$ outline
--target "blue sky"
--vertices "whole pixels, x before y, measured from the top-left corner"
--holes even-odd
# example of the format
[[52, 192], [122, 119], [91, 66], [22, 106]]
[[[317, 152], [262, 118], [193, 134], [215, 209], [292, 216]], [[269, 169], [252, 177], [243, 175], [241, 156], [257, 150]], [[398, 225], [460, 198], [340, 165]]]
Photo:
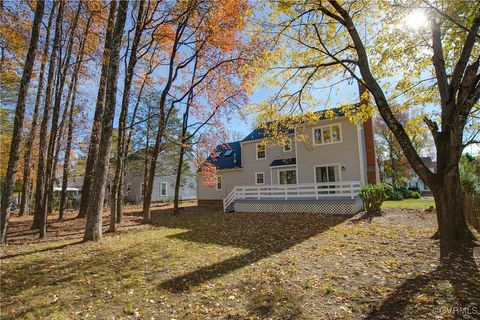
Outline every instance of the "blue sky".
[[[356, 82], [350, 83], [345, 81], [330, 89], [316, 89], [313, 94], [318, 101], [318, 106], [315, 106], [315, 110], [320, 110], [337, 106], [339, 104], [350, 103], [354, 103], [358, 101], [358, 90]], [[78, 99], [83, 101], [87, 108], [87, 125], [90, 126], [93, 115], [97, 93], [99, 73], [101, 69], [97, 61], [88, 68], [92, 76], [89, 80], [82, 79], [79, 89], [80, 93]], [[255, 114], [249, 114], [242, 117], [237, 114], [233, 114], [231, 123], [227, 124], [230, 131], [240, 136], [245, 136], [252, 130], [255, 123], [256, 118]], [[277, 88], [270, 88], [260, 87], [249, 98], [249, 103], [255, 104], [265, 100], [276, 92]], [[118, 81], [117, 106], [120, 105], [124, 75], [121, 71]], [[470, 146], [466, 151], [473, 153], [479, 153], [480, 147], [478, 146]], [[132, 91], [131, 103], [133, 103], [136, 93]], [[34, 96], [35, 86], [31, 86], [31, 92]], [[122, 72], [124, 65], [123, 60], [120, 65]], [[340, 79], [333, 79], [329, 82], [333, 83]], [[115, 128], [117, 125], [117, 119], [115, 119]], [[117, 107], [117, 117], [119, 111]], [[158, 90], [163, 89], [159, 86]]]

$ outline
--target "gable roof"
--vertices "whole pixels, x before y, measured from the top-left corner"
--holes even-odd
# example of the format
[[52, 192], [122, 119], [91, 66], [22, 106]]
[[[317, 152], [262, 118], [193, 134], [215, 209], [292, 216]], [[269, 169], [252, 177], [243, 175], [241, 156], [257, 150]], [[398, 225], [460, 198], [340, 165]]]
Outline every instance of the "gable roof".
[[237, 168], [241, 167], [241, 152], [240, 141], [239, 141], [218, 145], [215, 149], [218, 154], [218, 157], [213, 157], [211, 154], [207, 159], [208, 162], [214, 164], [219, 169], [230, 169]]
[[[263, 139], [265, 136], [265, 130], [262, 128], [256, 128], [240, 142], [243, 142], [256, 140]], [[327, 115], [327, 111], [332, 110], [336, 117], [341, 117], [345, 115], [343, 111], [339, 108], [330, 108], [332, 109], [318, 111], [314, 113], [320, 114], [320, 116], [318, 120], [324, 120], [328, 119]]]

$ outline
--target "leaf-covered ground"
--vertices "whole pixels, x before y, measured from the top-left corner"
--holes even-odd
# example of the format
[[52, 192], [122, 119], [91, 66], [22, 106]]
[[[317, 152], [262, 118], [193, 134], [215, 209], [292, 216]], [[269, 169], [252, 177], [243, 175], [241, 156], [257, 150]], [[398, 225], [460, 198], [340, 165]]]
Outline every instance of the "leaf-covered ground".
[[80, 243], [84, 219], [52, 223], [49, 241], [39, 242], [29, 230], [27, 218], [15, 218], [12, 224], [13, 236], [8, 240], [11, 244], [1, 250], [1, 316], [5, 319], [72, 319], [81, 318], [114, 319], [266, 319], [429, 319], [480, 318], [480, 275], [477, 267], [480, 262], [480, 251], [478, 247], [445, 265], [439, 265], [438, 242], [429, 239], [435, 230], [435, 216], [422, 210], [388, 209], [383, 217], [375, 218], [370, 222], [356, 217], [309, 214], [261, 214], [241, 213], [225, 214], [214, 208], [188, 207], [175, 217], [167, 208], [157, 209], [153, 225], [141, 225], [139, 213], [131, 210], [118, 234], [106, 236], [101, 243]]

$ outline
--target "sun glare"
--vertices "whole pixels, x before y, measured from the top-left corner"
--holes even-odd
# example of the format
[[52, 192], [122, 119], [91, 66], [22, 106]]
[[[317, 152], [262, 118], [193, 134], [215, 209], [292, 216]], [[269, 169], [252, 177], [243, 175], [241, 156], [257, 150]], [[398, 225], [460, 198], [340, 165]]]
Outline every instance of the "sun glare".
[[427, 17], [423, 11], [418, 10], [412, 12], [407, 16], [405, 18], [404, 22], [407, 27], [414, 29], [419, 29], [426, 26], [427, 24]]

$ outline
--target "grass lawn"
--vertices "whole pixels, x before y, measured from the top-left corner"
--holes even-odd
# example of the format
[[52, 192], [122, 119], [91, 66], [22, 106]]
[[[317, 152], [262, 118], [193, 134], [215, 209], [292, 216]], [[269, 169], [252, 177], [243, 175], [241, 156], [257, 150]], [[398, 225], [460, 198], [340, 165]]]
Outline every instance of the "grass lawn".
[[430, 197], [426, 198], [416, 199], [406, 199], [398, 201], [385, 201], [382, 206], [382, 209], [394, 208], [407, 209], [427, 209], [431, 206], [435, 207], [434, 199]]
[[370, 222], [355, 217], [312, 214], [262, 214], [242, 213], [224, 214], [219, 209], [190, 207], [174, 217], [168, 209], [156, 210], [152, 225], [140, 225], [141, 213], [133, 211], [126, 215], [124, 225], [116, 235], [106, 235], [102, 243], [80, 243], [84, 220], [71, 219], [61, 222], [51, 221], [48, 241], [39, 242], [28, 228], [30, 221], [13, 218], [9, 245], [1, 249], [1, 319], [128, 319], [355, 319], [364, 318], [414, 319], [455, 318], [448, 308], [470, 304], [478, 306], [480, 301], [478, 264], [480, 260], [479, 248], [474, 248], [462, 260], [446, 265], [438, 264], [438, 243], [428, 238], [436, 229], [434, 215], [419, 210], [407, 211], [390, 209], [381, 217], [376, 217]]

